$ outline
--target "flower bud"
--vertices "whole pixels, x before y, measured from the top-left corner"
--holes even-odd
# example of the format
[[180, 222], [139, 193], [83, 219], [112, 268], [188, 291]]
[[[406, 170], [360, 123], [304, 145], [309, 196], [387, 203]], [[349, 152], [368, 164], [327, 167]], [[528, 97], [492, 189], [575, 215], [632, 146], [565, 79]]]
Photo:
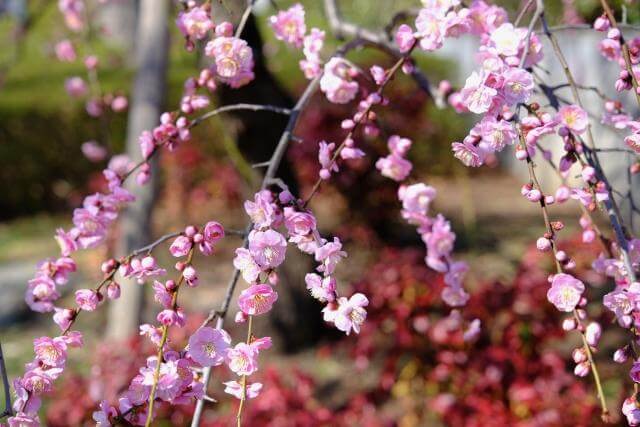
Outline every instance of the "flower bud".
[[594, 22], [594, 28], [596, 31], [603, 32], [608, 31], [610, 27], [610, 22], [606, 16], [607, 15], [600, 15]]
[[112, 300], [117, 299], [120, 297], [121, 293], [121, 289], [119, 284], [115, 282], [111, 282], [107, 287], [107, 297]]
[[624, 363], [628, 360], [629, 356], [628, 351], [628, 346], [625, 346], [625, 347], [618, 349], [614, 352], [613, 359], [616, 363]]
[[586, 328], [585, 333], [585, 337], [588, 344], [593, 347], [596, 347], [601, 337], [602, 333], [602, 329], [599, 323], [595, 322], [591, 322]]
[[545, 252], [551, 249], [551, 241], [548, 239], [544, 237], [539, 237], [536, 243], [537, 248], [542, 252]]
[[572, 353], [572, 357], [575, 363], [579, 364], [580, 363], [587, 361], [587, 356], [586, 352], [584, 348], [575, 348]]
[[574, 374], [579, 377], [584, 377], [588, 375], [590, 371], [590, 366], [589, 362], [582, 362], [578, 364], [577, 364], [574, 369]]
[[575, 319], [573, 318], [568, 318], [563, 320], [562, 325], [562, 329], [565, 331], [571, 331], [575, 329], [576, 329], [577, 323]]

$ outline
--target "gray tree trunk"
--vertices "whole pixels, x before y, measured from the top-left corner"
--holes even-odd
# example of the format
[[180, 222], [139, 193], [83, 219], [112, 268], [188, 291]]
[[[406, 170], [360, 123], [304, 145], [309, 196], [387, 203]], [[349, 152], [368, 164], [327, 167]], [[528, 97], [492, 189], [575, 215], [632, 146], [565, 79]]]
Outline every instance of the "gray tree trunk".
[[[169, 0], [141, 0], [138, 18], [136, 44], [136, 61], [137, 71], [131, 98], [127, 132], [127, 154], [136, 161], [141, 159], [138, 138], [142, 131], [151, 129], [158, 124], [165, 93], [166, 73], [169, 45], [168, 21], [169, 7]], [[157, 180], [157, 158], [152, 163], [152, 180], [144, 186], [133, 185], [129, 186], [137, 199], [129, 208], [124, 211], [121, 220], [121, 237], [117, 250], [120, 256], [127, 254], [149, 242], [151, 235], [151, 214], [155, 199]], [[110, 304], [107, 331], [108, 338], [123, 339], [136, 334], [144, 301], [144, 287], [139, 285], [135, 281], [123, 280], [121, 298]]]
[[106, 42], [111, 45], [124, 50], [128, 52], [129, 56], [134, 55], [133, 45], [134, 39], [136, 32], [138, 6], [139, 0], [112, 0], [98, 6], [97, 21]]

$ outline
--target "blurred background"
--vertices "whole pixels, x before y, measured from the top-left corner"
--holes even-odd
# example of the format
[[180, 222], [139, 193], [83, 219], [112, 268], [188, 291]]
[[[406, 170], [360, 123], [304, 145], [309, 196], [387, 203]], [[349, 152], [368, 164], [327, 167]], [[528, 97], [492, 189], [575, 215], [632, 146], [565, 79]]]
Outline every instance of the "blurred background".
[[[521, 199], [522, 165], [503, 158], [480, 170], [468, 170], [451, 156], [450, 143], [464, 138], [474, 119], [437, 106], [404, 75], [389, 86], [390, 107], [380, 112], [385, 135], [400, 134], [415, 141], [410, 155], [418, 178], [435, 187], [439, 194], [433, 209], [449, 217], [457, 234], [456, 252], [472, 266], [466, 285], [473, 294], [464, 318], [481, 318], [484, 331], [474, 344], [465, 343], [439, 297], [443, 277], [424, 267], [421, 238], [400, 219], [395, 184], [379, 176], [372, 164], [387, 148], [381, 137], [361, 143], [368, 156], [342, 171], [311, 201], [322, 234], [340, 236], [350, 256], [338, 271], [340, 288], [363, 292], [370, 297], [369, 317], [360, 335], [343, 337], [323, 324], [319, 306], [307, 295], [303, 276], [313, 268], [312, 259], [289, 250], [278, 302], [270, 316], [257, 323], [257, 334], [273, 334], [277, 349], [266, 353], [259, 376], [265, 384], [264, 392], [246, 408], [245, 425], [305, 426], [322, 425], [368, 426], [597, 425], [598, 406], [590, 382], [573, 377], [570, 353], [579, 337], [560, 330], [561, 316], [546, 300], [548, 257], [538, 254], [532, 244], [545, 228], [537, 207]], [[55, 228], [69, 228], [71, 212], [87, 194], [105, 188], [101, 172], [111, 154], [126, 152], [137, 157], [137, 134], [154, 126], [159, 113], [179, 106], [184, 81], [201, 70], [204, 58], [184, 50], [184, 40], [173, 23], [179, 6], [166, 0], [86, 1], [93, 25], [72, 37], [79, 59], [65, 63], [56, 59], [56, 43], [70, 37], [56, 2], [47, 0], [0, 0], [0, 309], [0, 337], [11, 377], [17, 376], [32, 357], [32, 338], [57, 333], [50, 316], [30, 312], [22, 299], [37, 262], [56, 253]], [[143, 190], [141, 208], [127, 212], [106, 246], [78, 253], [79, 269], [60, 305], [72, 305], [73, 290], [99, 282], [101, 261], [128, 252], [187, 224], [217, 220], [229, 228], [242, 229], [246, 220], [241, 204], [258, 187], [261, 173], [250, 164], [267, 160], [284, 126], [283, 118], [257, 113], [219, 115], [196, 128], [191, 142], [160, 158], [155, 181]], [[113, 401], [152, 350], [137, 334], [136, 324], [154, 319], [157, 309], [144, 286], [123, 283], [123, 300], [79, 319], [79, 329], [85, 334], [86, 346], [70, 353], [72, 364], [47, 400], [41, 419], [51, 426], [91, 425], [91, 413], [103, 397]], [[269, 2], [260, 0], [243, 36], [255, 50], [257, 80], [236, 92], [219, 88], [214, 97], [216, 106], [244, 102], [291, 106], [307, 84], [297, 65], [301, 55], [274, 39], [266, 20], [275, 12]], [[317, 142], [340, 140], [339, 121], [351, 115], [353, 106], [336, 106], [317, 94], [304, 112], [295, 133], [303, 142], [292, 144], [279, 174], [297, 194], [307, 194], [317, 177]], [[185, 340], [211, 309], [219, 305], [232, 269], [233, 250], [241, 243], [231, 235], [213, 258], [197, 259], [202, 285], [180, 296], [190, 322], [176, 341]], [[613, 98], [616, 67], [608, 68], [596, 49], [600, 34], [568, 29], [558, 34], [580, 82], [600, 87]], [[551, 208], [553, 216], [566, 221], [560, 245], [578, 256], [579, 276], [591, 285], [589, 299], [598, 299], [611, 285], [590, 271], [590, 262], [599, 253], [599, 246], [580, 243], [579, 206], [572, 202]], [[446, 78], [459, 87], [475, 65], [473, 40], [449, 40], [439, 55], [416, 55], [417, 63], [434, 85]], [[339, 2], [344, 19], [372, 29], [384, 29], [395, 14], [419, 7], [419, 2], [352, 0]], [[605, 390], [612, 407], [618, 407], [629, 386], [625, 369], [606, 362], [623, 338], [611, 331], [600, 346]], [[597, 0], [546, 1], [548, 20], [554, 25], [591, 23], [601, 13]], [[229, 425], [235, 417], [234, 401], [221, 393], [220, 383], [228, 378], [214, 369], [211, 394], [219, 403], [207, 405], [203, 426]], [[81, 58], [95, 53], [101, 62], [84, 98], [71, 98], [65, 88], [70, 78], [87, 74]], [[327, 30], [328, 52], [340, 44], [327, 27], [322, 2], [304, 0], [308, 25]], [[635, 188], [626, 173], [630, 160], [623, 154], [606, 159], [613, 182], [625, 191]], [[188, 425], [193, 407], [161, 408], [161, 425]], [[391, 66], [391, 58], [366, 48], [348, 56], [364, 70], [375, 63]], [[221, 18], [237, 19], [244, 2], [212, 2]], [[640, 22], [638, 3], [613, 2], [631, 24]], [[82, 144], [92, 140], [107, 151], [107, 157], [83, 155]], [[597, 129], [602, 143], [621, 147], [620, 135]], [[545, 59], [550, 78], [561, 81], [555, 60]], [[499, 2], [515, 18], [522, 2]], [[630, 224], [635, 220], [631, 202], [620, 202]], [[149, 100], [136, 95], [145, 82], [153, 85]], [[127, 96], [129, 108], [113, 108], [113, 98]], [[173, 264], [167, 249], [156, 253], [165, 266]], [[92, 118], [95, 97], [101, 98], [103, 113]], [[596, 97], [587, 104], [597, 117], [602, 105]], [[610, 315], [592, 310], [592, 317], [610, 321]], [[156, 68], [136, 74], [152, 58]], [[280, 10], [294, 2], [277, 0]], [[554, 184], [550, 173], [543, 185]]]

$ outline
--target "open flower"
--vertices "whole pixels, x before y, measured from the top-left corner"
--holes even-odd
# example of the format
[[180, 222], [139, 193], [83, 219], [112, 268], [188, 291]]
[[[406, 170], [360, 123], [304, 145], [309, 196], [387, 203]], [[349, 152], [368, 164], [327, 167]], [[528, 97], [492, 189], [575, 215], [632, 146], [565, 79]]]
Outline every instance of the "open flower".
[[230, 394], [239, 399], [243, 399], [243, 391], [245, 391], [245, 398], [250, 399], [257, 397], [263, 386], [261, 383], [254, 383], [248, 384], [244, 387], [236, 381], [229, 381], [223, 383], [225, 386], [224, 392]]
[[588, 118], [587, 114], [583, 109], [576, 105], [567, 105], [559, 108], [557, 115], [557, 120], [572, 131], [578, 134], [585, 132], [588, 126]]
[[232, 371], [238, 375], [250, 375], [257, 371], [258, 367], [257, 358], [258, 352], [254, 347], [242, 342], [231, 348], [227, 349], [226, 356], [228, 365], [231, 371]]
[[264, 269], [277, 267], [284, 261], [286, 250], [286, 239], [281, 234], [274, 230], [269, 229], [265, 231], [252, 231], [249, 236], [249, 250], [251, 255], [258, 265]]
[[357, 293], [348, 298], [342, 297], [338, 299], [338, 307], [334, 315], [332, 320], [336, 327], [338, 329], [349, 335], [352, 329], [356, 333], [360, 333], [360, 327], [365, 321], [367, 314], [365, 308], [369, 302], [365, 295]]
[[568, 274], [561, 273], [553, 276], [551, 287], [547, 293], [547, 297], [550, 302], [555, 305], [558, 310], [565, 312], [570, 312], [575, 309], [585, 289], [584, 284], [579, 280]]
[[243, 312], [248, 315], [258, 315], [263, 314], [271, 310], [273, 304], [278, 298], [277, 292], [274, 291], [270, 285], [262, 284], [257, 285], [253, 285], [241, 292], [238, 301], [239, 306], [242, 311]]
[[221, 329], [214, 329], [210, 327], [200, 327], [189, 339], [189, 345], [188, 352], [192, 359], [204, 367], [217, 366], [223, 363], [226, 352], [231, 342], [231, 338], [227, 332]]
[[302, 47], [304, 36], [306, 32], [305, 17], [305, 11], [302, 5], [298, 3], [296, 3], [288, 9], [280, 12], [276, 15], [269, 18], [270, 24], [274, 31], [276, 38], [294, 46], [298, 48]]

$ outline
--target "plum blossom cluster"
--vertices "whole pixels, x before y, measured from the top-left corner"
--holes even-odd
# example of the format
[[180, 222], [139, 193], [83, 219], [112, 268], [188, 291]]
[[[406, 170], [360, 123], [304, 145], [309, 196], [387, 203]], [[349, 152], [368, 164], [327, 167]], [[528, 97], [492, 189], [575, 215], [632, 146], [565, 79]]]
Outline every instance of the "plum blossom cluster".
[[464, 276], [468, 270], [467, 264], [462, 261], [454, 261], [451, 255], [453, 251], [456, 236], [451, 229], [450, 223], [440, 213], [434, 217], [429, 217], [429, 208], [436, 196], [436, 189], [423, 183], [407, 184], [402, 183], [410, 174], [413, 165], [405, 157], [412, 145], [412, 141], [394, 134], [388, 141], [389, 155], [378, 160], [376, 164], [382, 175], [401, 183], [397, 193], [402, 206], [401, 216], [410, 224], [415, 225], [427, 249], [425, 264], [434, 270], [444, 274], [444, 281], [446, 285], [442, 292], [442, 297], [446, 304], [452, 307], [464, 306], [470, 298], [462, 286]]
[[180, 11], [176, 20], [176, 24], [179, 30], [185, 38], [187, 51], [192, 51], [195, 47], [195, 41], [204, 39], [215, 27], [210, 17], [211, 11], [210, 4], [206, 2], [200, 6], [192, 0], [185, 3], [185, 10]]
[[308, 34], [305, 19], [305, 10], [301, 4], [296, 3], [287, 10], [281, 11], [275, 15], [270, 17], [269, 22], [277, 39], [282, 41], [291, 46], [298, 49], [302, 48], [305, 59], [299, 61], [299, 65], [306, 78], [312, 79], [321, 74], [322, 61], [320, 53], [324, 45], [325, 32], [317, 28], [311, 28]]
[[[219, 83], [227, 84], [234, 89], [248, 84], [254, 77], [253, 69], [254, 65], [253, 56], [253, 51], [246, 41], [233, 35], [233, 26], [228, 22], [223, 22], [215, 27], [209, 18], [208, 5], [196, 6], [191, 2], [192, 7], [187, 11], [181, 13], [178, 19], [178, 25], [185, 36], [189, 45], [192, 39], [201, 39], [210, 33], [211, 39], [205, 46], [205, 54], [213, 59], [210, 66], [202, 70], [197, 77], [187, 79], [184, 86], [184, 91], [180, 106], [181, 113], [188, 114], [208, 107], [210, 103], [209, 94], [215, 91]], [[199, 89], [206, 89], [206, 93], [199, 93]]]
[[67, 283], [69, 278], [69, 274], [76, 271], [76, 264], [71, 255], [78, 250], [96, 247], [104, 241], [109, 228], [117, 218], [121, 208], [134, 200], [134, 196], [122, 186], [123, 177], [131, 170], [131, 164], [126, 156], [116, 156], [110, 162], [108, 167], [103, 173], [108, 183], [108, 193], [96, 193], [85, 198], [82, 206], [73, 211], [73, 227], [67, 231], [58, 228], [55, 238], [60, 248], [60, 257], [56, 259], [48, 259], [40, 262], [34, 278], [29, 282], [25, 296], [25, 300], [32, 310], [40, 312], [50, 312], [55, 310], [54, 302], [61, 296], [58, 287]]
[[[640, 37], [636, 37], [626, 42], [619, 28], [613, 27], [605, 13], [594, 21], [594, 29], [600, 32], [606, 33], [606, 37], [600, 41], [598, 48], [602, 56], [608, 60], [619, 64], [620, 68], [619, 76], [615, 83], [615, 89], [619, 92], [633, 90], [633, 80], [640, 80]], [[630, 62], [632, 66], [630, 72], [627, 67], [623, 52], [623, 45], [627, 43]]]
[[270, 23], [276, 38], [295, 48], [301, 48], [306, 59], [300, 60], [300, 67], [306, 78], [311, 79], [320, 76], [320, 88], [330, 102], [341, 104], [348, 103], [356, 97], [360, 86], [356, 79], [359, 74], [359, 70], [342, 57], [336, 56], [332, 57], [323, 65], [320, 53], [324, 44], [325, 32], [313, 27], [306, 35], [305, 12], [303, 6], [297, 3], [285, 11], [281, 11], [276, 15], [270, 17]]
[[420, 12], [415, 22], [416, 32], [408, 25], [399, 26], [395, 39], [401, 51], [408, 51], [416, 40], [421, 50], [432, 51], [442, 48], [445, 37], [457, 37], [463, 34], [478, 35], [481, 45], [477, 57], [482, 67], [470, 75], [461, 91], [449, 94], [449, 102], [459, 112], [471, 112], [485, 115], [462, 142], [453, 142], [452, 147], [455, 156], [467, 166], [478, 167], [491, 159], [493, 155], [516, 141], [515, 133], [508, 121], [512, 118], [509, 107], [528, 100], [533, 90], [534, 82], [531, 74], [519, 66], [521, 57], [525, 55], [524, 66], [529, 67], [539, 62], [542, 58], [541, 43], [535, 34], [529, 34], [526, 28], [517, 28], [510, 24], [505, 10], [496, 6], [490, 6], [482, 1], [475, 1], [467, 8], [461, 7], [458, 1], [428, 2]]
[[[201, 328], [190, 338], [188, 349], [178, 350], [172, 348], [168, 335], [168, 328], [173, 327], [183, 328], [187, 318], [178, 303], [178, 292], [183, 286], [194, 287], [198, 285], [198, 274], [192, 263], [193, 255], [197, 248], [204, 256], [213, 254], [215, 246], [225, 235], [223, 225], [211, 220], [200, 229], [191, 225], [175, 238], [169, 249], [171, 255], [177, 258], [187, 257], [185, 261], [178, 261], [175, 266], [180, 276], [177, 280], [153, 281], [154, 300], [163, 308], [156, 316], [157, 325], [146, 324], [140, 325], [140, 335], [145, 336], [158, 347], [158, 354], [147, 358], [146, 364], [132, 380], [128, 388], [119, 398], [117, 408], [106, 401], [101, 401], [100, 410], [93, 414], [94, 420], [100, 425], [109, 426], [123, 420], [134, 425], [143, 425], [154, 416], [153, 404], [156, 400], [173, 404], [189, 404], [203, 396], [205, 390], [196, 370], [204, 366], [213, 366], [221, 363], [221, 355], [230, 341], [228, 334], [224, 331], [214, 331], [210, 333], [207, 328]], [[119, 272], [123, 277], [135, 276], [141, 283], [146, 279], [166, 274], [165, 270], [158, 267], [150, 255], [139, 260], [135, 258], [120, 265]]]
[[586, 311], [581, 307], [586, 307], [587, 301], [583, 294], [585, 290], [585, 285], [579, 279], [569, 274], [563, 273], [559, 273], [548, 277], [551, 285], [547, 293], [548, 300], [561, 312], [572, 313], [571, 317], [564, 319], [562, 327], [565, 331], [578, 330], [582, 333], [585, 339], [585, 345], [577, 348], [573, 350], [572, 355], [573, 360], [576, 364], [574, 370], [575, 375], [581, 377], [588, 375], [592, 368], [593, 364], [590, 354], [595, 351], [602, 334], [602, 326], [597, 322], [591, 322], [585, 327], [582, 322], [588, 317]]

